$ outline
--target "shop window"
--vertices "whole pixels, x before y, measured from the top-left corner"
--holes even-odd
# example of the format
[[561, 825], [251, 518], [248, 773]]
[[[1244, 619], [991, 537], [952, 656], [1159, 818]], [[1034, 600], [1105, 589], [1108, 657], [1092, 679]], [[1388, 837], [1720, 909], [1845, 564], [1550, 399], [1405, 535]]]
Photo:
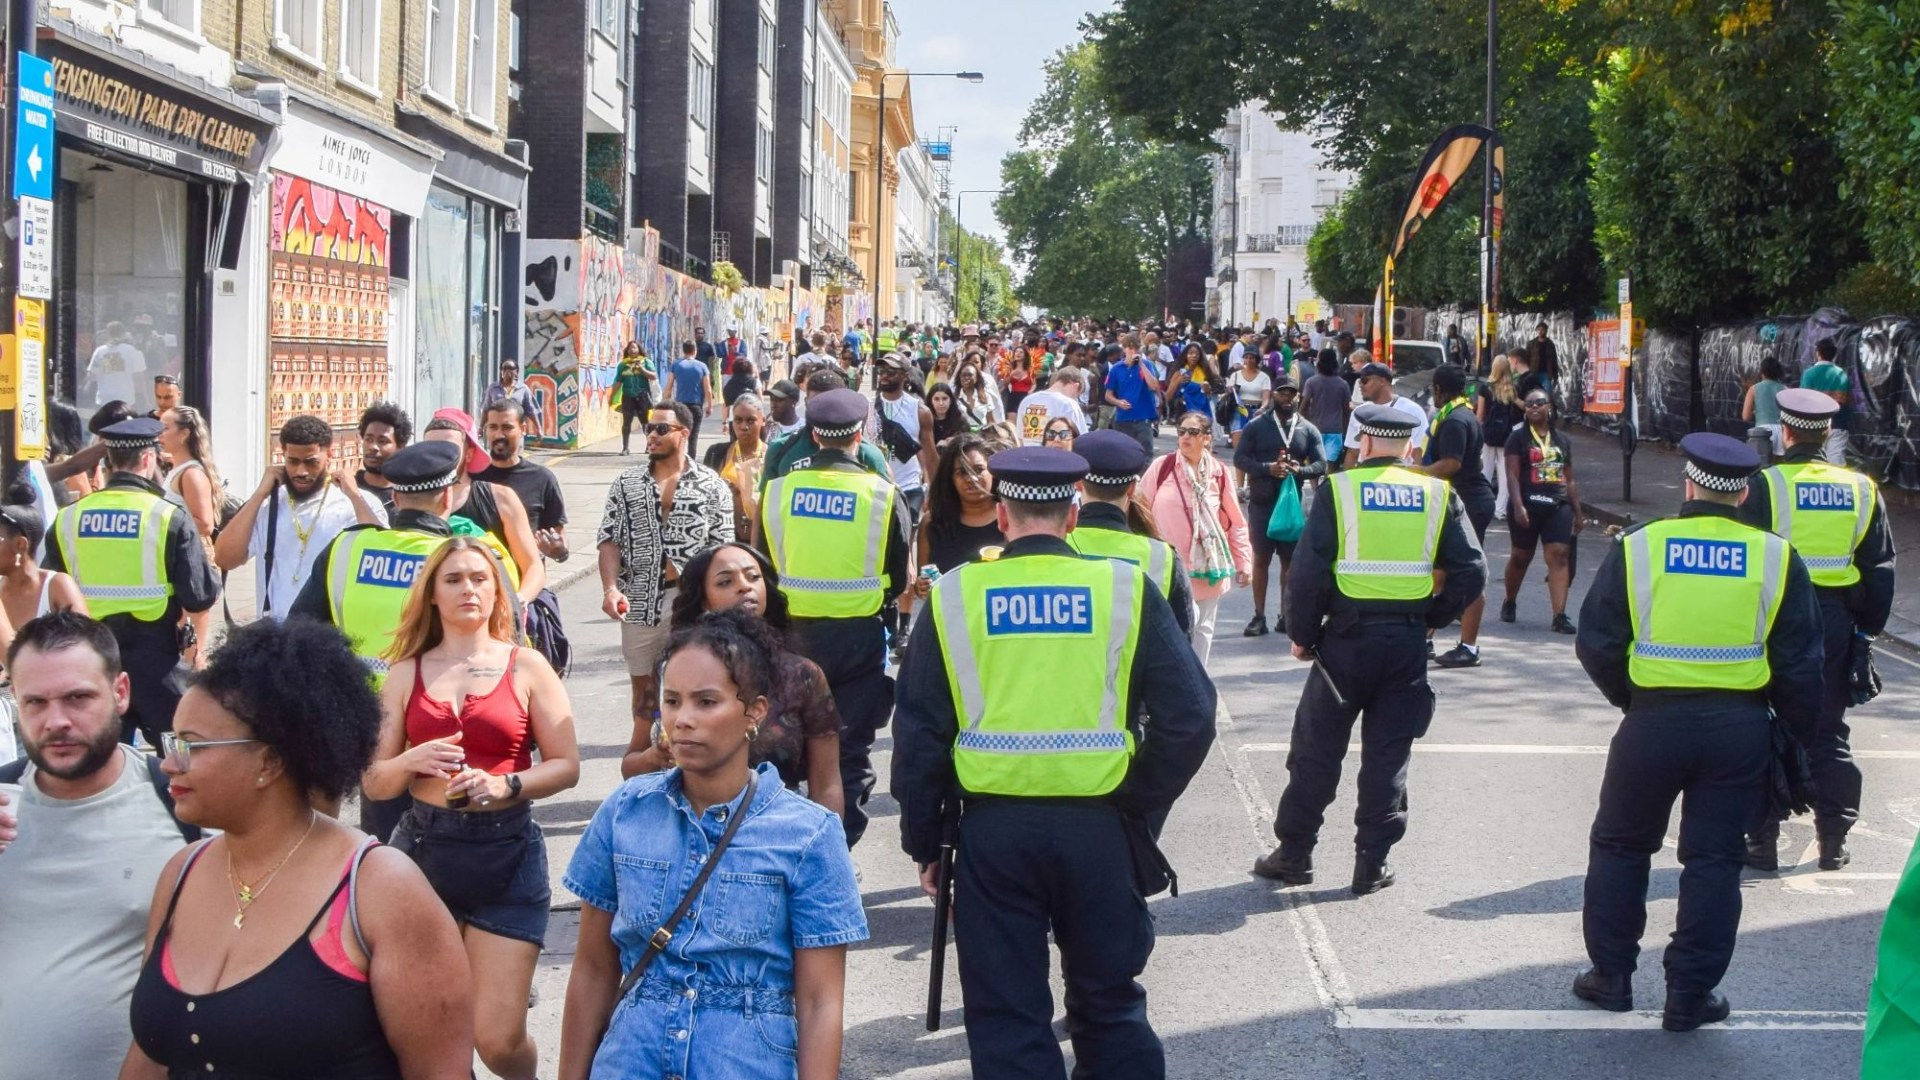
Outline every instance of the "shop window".
[[142, 0], [141, 11], [144, 17], [158, 20], [165, 25], [197, 37], [200, 32], [200, 0]]
[[318, 63], [321, 52], [323, 0], [275, 0], [275, 45], [283, 50], [291, 52], [310, 62]]
[[437, 97], [444, 104], [453, 106], [453, 82], [458, 42], [459, 0], [428, 0], [428, 23], [425, 47], [426, 92]]
[[471, 119], [490, 126], [494, 121], [496, 110], [495, 104], [498, 63], [498, 13], [497, 0], [472, 0], [470, 15], [468, 81], [466, 89], [467, 113]]
[[356, 86], [378, 93], [379, 81], [380, 0], [342, 0], [339, 69], [343, 78]]

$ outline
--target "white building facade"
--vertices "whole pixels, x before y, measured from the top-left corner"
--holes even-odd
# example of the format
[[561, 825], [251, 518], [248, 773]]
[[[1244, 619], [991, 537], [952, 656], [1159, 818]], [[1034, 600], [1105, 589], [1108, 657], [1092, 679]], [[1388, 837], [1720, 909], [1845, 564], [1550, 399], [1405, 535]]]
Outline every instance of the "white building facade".
[[815, 34], [814, 93], [814, 150], [812, 170], [811, 238], [815, 263], [841, 262], [849, 265], [848, 233], [852, 192], [852, 105], [855, 71], [837, 32], [828, 24]]
[[1214, 159], [1213, 270], [1209, 280], [1208, 318], [1217, 325], [1251, 326], [1295, 316], [1305, 322], [1326, 317], [1327, 306], [1307, 280], [1306, 247], [1316, 227], [1353, 185], [1353, 174], [1329, 167], [1315, 144], [1322, 132], [1283, 130], [1257, 101], [1232, 110], [1216, 139], [1227, 151]]
[[896, 262], [894, 311], [897, 318], [912, 324], [944, 324], [951, 321], [949, 306], [939, 286], [937, 241], [941, 194], [931, 158], [925, 146], [917, 143], [898, 152], [899, 186], [895, 203], [895, 240]]

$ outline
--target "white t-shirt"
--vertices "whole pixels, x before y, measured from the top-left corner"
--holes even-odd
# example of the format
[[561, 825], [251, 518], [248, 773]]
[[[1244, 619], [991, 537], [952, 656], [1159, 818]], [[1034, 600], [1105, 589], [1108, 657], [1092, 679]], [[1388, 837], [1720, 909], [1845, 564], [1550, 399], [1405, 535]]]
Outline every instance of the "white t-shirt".
[[140, 350], [129, 343], [120, 342], [101, 346], [94, 351], [88, 363], [87, 371], [94, 381], [94, 404], [100, 405], [117, 399], [134, 405], [137, 389], [136, 376], [145, 372], [148, 368]]
[[29, 765], [18, 810], [19, 836], [0, 857], [0, 1032], [0, 1080], [116, 1076], [130, 1041], [128, 1002], [140, 969], [151, 898], [165, 864], [184, 844], [182, 836], [153, 787], [141, 753], [122, 746], [122, 775], [103, 792], [77, 800], [54, 799], [40, 790]]
[[1042, 445], [1042, 435], [1049, 421], [1055, 417], [1066, 417], [1073, 426], [1076, 437], [1087, 432], [1089, 426], [1084, 412], [1077, 401], [1061, 393], [1049, 389], [1032, 393], [1022, 400], [1019, 411], [1019, 428], [1023, 443], [1026, 447]]
[[[1427, 440], [1429, 418], [1424, 408], [1411, 399], [1396, 395], [1390, 404], [1392, 408], [1405, 412], [1417, 422], [1409, 439], [1409, 459], [1417, 459]], [[1360, 438], [1359, 419], [1357, 413], [1350, 417], [1345, 436], [1345, 447], [1358, 447]]]
[[[284, 486], [274, 499], [264, 504], [256, 516], [249, 541], [248, 555], [256, 567], [256, 606], [260, 615], [276, 619], [285, 619], [320, 554], [341, 532], [359, 520], [342, 489], [329, 482], [318, 496], [292, 504]], [[280, 515], [275, 530], [275, 549], [270, 581], [264, 556], [270, 513]], [[371, 510], [375, 520], [383, 527], [388, 523], [384, 506], [374, 496], [362, 491], [361, 498]]]
[[904, 393], [898, 401], [890, 401], [882, 395], [875, 399], [875, 408], [869, 417], [867, 437], [878, 445], [888, 460], [895, 486], [903, 491], [923, 488], [925, 484], [920, 456], [916, 454], [906, 461], [899, 460], [886, 445], [879, 440], [881, 411], [897, 423], [917, 442], [923, 442], [925, 437], [920, 430], [919, 408], [922, 404], [919, 398]]
[[1245, 375], [1244, 368], [1232, 372], [1230, 380], [1239, 404], [1255, 410], [1261, 406], [1263, 396], [1271, 390], [1271, 378], [1265, 370], [1260, 371], [1250, 379]]

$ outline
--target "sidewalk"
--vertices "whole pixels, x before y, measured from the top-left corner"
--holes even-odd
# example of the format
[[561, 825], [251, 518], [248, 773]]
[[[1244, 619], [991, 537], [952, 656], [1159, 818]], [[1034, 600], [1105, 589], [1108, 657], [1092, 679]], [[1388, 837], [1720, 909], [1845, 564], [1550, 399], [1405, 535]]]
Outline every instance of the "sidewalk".
[[[1562, 427], [1574, 446], [1575, 471], [1582, 499], [1591, 516], [1606, 525], [1625, 524], [1677, 514], [1683, 499], [1682, 479], [1684, 460], [1678, 452], [1655, 444], [1641, 443], [1632, 460], [1632, 502], [1622, 499], [1623, 471], [1622, 456], [1617, 438], [1576, 424]], [[1889, 501], [1886, 510], [1896, 549], [1908, 555], [1898, 563], [1896, 596], [1886, 635], [1913, 652], [1920, 652], [1920, 564], [1911, 553], [1920, 550], [1920, 511]]]

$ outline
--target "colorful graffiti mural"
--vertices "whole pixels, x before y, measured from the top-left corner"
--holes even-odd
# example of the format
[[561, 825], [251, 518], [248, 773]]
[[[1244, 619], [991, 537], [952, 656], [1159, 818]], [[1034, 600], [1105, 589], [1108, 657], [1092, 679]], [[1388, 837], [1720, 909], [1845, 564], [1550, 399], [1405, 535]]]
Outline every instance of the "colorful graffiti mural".
[[618, 426], [609, 401], [620, 354], [627, 340], [637, 340], [661, 364], [677, 355], [680, 342], [692, 339], [695, 326], [705, 326], [715, 338], [728, 326], [736, 326], [749, 342], [763, 332], [775, 340], [786, 340], [796, 314], [784, 290], [743, 289], [730, 294], [659, 265], [657, 236], [646, 230], [636, 234], [635, 247], [626, 248], [596, 239], [528, 241], [525, 246], [524, 376], [542, 414], [542, 430], [556, 433], [538, 441], [541, 445], [574, 448], [614, 436]]
[[330, 259], [352, 264], [384, 267], [390, 265], [392, 212], [387, 208], [300, 178], [274, 173], [270, 238], [271, 251]]

